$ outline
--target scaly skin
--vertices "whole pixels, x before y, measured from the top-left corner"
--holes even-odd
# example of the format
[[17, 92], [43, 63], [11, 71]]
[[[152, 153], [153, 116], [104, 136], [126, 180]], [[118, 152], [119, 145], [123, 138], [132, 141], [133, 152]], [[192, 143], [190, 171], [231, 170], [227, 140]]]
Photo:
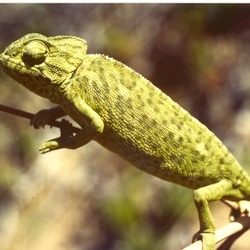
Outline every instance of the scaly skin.
[[237, 201], [250, 198], [250, 178], [220, 140], [206, 127], [142, 76], [123, 64], [107, 56], [96, 54], [86, 54], [87, 46], [86, 42], [80, 38], [68, 36], [46, 37], [39, 34], [28, 34], [8, 46], [0, 56], [0, 65], [8, 75], [33, 92], [56, 103], [59, 107], [39, 112], [31, 123], [36, 127], [43, 126], [50, 120], [68, 115], [80, 125], [81, 129], [79, 133], [74, 134], [70, 131], [62, 133], [60, 137], [44, 143], [39, 149], [43, 153], [62, 148], [75, 149], [84, 145], [90, 141], [95, 140], [105, 147], [116, 153], [140, 169], [165, 180], [194, 189], [194, 201], [199, 215], [200, 229], [194, 239], [202, 238], [203, 244], [203, 250], [211, 250], [215, 248], [215, 227], [207, 202], [223, 199]]

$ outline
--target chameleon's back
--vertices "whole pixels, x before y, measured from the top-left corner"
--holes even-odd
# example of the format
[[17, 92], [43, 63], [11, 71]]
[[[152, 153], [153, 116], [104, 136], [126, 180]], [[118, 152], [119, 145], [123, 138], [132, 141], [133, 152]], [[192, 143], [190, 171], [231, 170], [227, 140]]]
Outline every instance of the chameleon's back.
[[[232, 175], [239, 175], [239, 178], [245, 178], [245, 174], [242, 173], [242, 169], [220, 140], [202, 124], [142, 76], [119, 62], [105, 56], [99, 55], [87, 55], [87, 60], [82, 62], [82, 66], [78, 68], [79, 73], [76, 76], [74, 84], [77, 84], [84, 100], [90, 106], [101, 116], [105, 124], [104, 132], [97, 140], [101, 144], [120, 155], [141, 169], [162, 178], [191, 188], [195, 188], [211, 183], [216, 182], [223, 177], [230, 179]], [[218, 177], [218, 170], [220, 174]]]

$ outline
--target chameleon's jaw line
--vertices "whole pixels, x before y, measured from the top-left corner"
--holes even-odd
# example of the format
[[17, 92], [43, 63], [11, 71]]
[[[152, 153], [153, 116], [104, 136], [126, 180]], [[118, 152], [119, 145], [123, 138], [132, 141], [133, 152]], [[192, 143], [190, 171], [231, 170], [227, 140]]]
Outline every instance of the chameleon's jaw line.
[[35, 120], [44, 125], [49, 121], [68, 115], [82, 127], [76, 135], [66, 129], [61, 130], [61, 136], [44, 143], [40, 148], [40, 152], [44, 153], [63, 148], [77, 149], [92, 140], [95, 140], [105, 147], [118, 154], [143, 171], [160, 178], [189, 188], [194, 190], [194, 201], [200, 218], [200, 231], [196, 238], [202, 237], [203, 243], [203, 250], [215, 250], [215, 227], [208, 203], [212, 201], [223, 199], [239, 200], [250, 199], [250, 178], [224, 144], [206, 127], [141, 75], [125, 65], [107, 56], [96, 54], [86, 54], [87, 45], [85, 40], [71, 36], [46, 37], [39, 34], [28, 34], [10, 45], [0, 56], [0, 65], [8, 75], [33, 92], [58, 104], [57, 108], [37, 113]]

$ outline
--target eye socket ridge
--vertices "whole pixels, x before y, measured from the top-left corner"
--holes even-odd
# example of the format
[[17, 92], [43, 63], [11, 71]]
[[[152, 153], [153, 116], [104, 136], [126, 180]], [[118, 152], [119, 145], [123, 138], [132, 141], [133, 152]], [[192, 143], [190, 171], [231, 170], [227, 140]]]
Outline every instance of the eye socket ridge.
[[33, 40], [26, 45], [23, 51], [22, 58], [22, 59], [26, 65], [27, 64], [30, 66], [38, 65], [44, 62], [46, 58], [47, 54], [49, 50], [47, 46], [42, 42], [37, 40]]

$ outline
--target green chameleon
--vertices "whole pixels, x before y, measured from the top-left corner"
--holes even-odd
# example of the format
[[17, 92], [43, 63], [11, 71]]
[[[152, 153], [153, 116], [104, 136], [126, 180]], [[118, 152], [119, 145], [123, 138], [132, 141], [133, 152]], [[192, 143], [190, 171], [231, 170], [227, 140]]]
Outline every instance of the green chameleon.
[[95, 140], [106, 148], [116, 153], [143, 171], [160, 178], [193, 189], [194, 201], [199, 215], [200, 229], [193, 240], [202, 239], [202, 250], [211, 250], [215, 248], [215, 228], [213, 220], [208, 204], [211, 201], [228, 199], [233, 201], [250, 200], [250, 178], [220, 140], [206, 127], [146, 79], [127, 66], [107, 56], [99, 54], [86, 54], [87, 46], [86, 41], [77, 37], [65, 36], [46, 37], [36, 33], [26, 35], [8, 46], [0, 56], [0, 64], [2, 68], [8, 75], [33, 92], [59, 105], [58, 107], [38, 112], [31, 122], [34, 127], [44, 126], [47, 122], [63, 116], [68, 115], [82, 127], [78, 133], [74, 133], [66, 126], [61, 132], [61, 136], [46, 142], [41, 145], [39, 149], [43, 154], [61, 148], [77, 149], [90, 141]]

